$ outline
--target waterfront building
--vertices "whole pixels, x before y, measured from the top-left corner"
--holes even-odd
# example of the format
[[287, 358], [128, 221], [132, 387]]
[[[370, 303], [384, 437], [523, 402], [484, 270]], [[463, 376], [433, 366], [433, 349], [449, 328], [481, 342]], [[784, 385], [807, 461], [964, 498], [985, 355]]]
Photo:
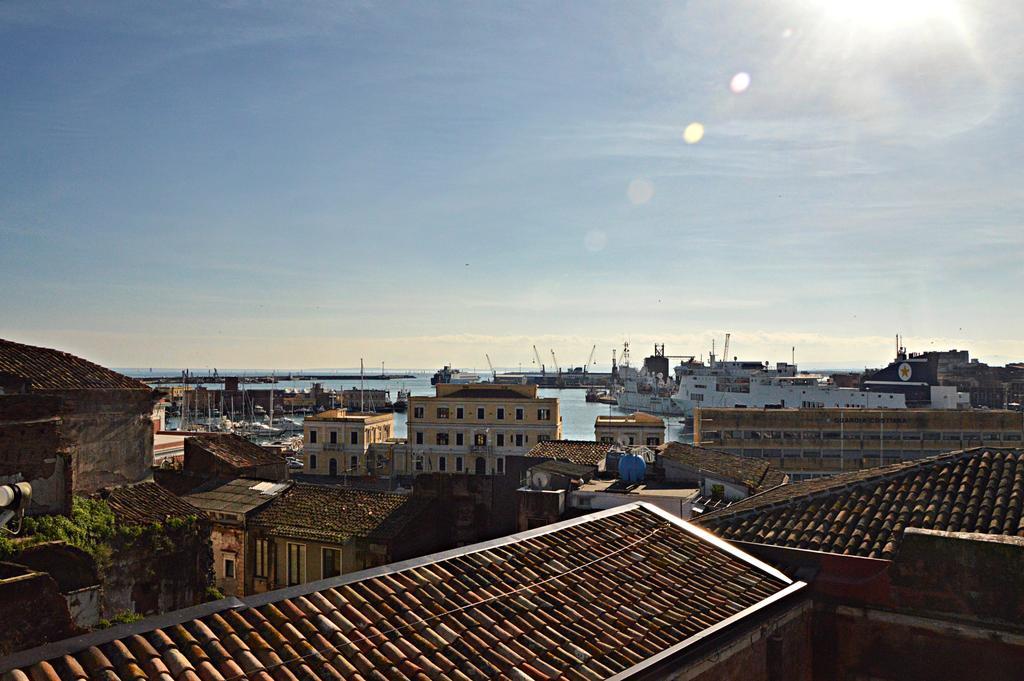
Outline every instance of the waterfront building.
[[526, 454], [538, 443], [561, 438], [562, 426], [558, 398], [539, 397], [536, 385], [454, 384], [437, 384], [435, 396], [410, 396], [408, 410], [408, 443], [412, 456], [412, 473], [437, 472], [486, 474], [505, 474], [505, 456]]
[[694, 444], [750, 457], [764, 458], [795, 480], [894, 463], [977, 446], [1020, 446], [1024, 433], [1024, 413], [1002, 410], [870, 409], [750, 409], [705, 408], [696, 410], [694, 417]]
[[625, 446], [640, 445], [645, 445], [649, 447], [657, 447], [665, 442], [665, 422], [662, 418], [642, 412], [635, 412], [628, 415], [602, 415], [597, 417], [595, 421], [595, 437], [597, 442], [605, 444], [616, 444]]
[[303, 425], [305, 462], [304, 473], [329, 476], [378, 474], [375, 460], [371, 462], [365, 453], [371, 444], [387, 441], [394, 434], [394, 418], [392, 413], [381, 414], [350, 412], [343, 409], [334, 409], [306, 417]]

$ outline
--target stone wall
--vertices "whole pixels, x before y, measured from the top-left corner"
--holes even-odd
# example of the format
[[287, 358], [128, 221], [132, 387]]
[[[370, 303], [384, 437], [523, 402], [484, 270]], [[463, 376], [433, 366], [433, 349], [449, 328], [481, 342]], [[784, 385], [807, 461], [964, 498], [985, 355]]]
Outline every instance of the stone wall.
[[29, 482], [33, 489], [32, 503], [27, 514], [65, 514], [70, 511], [72, 488], [71, 469], [72, 449], [63, 432], [63, 423], [60, 417], [61, 400], [55, 397], [36, 395], [0, 395], [0, 483]]
[[67, 603], [59, 591], [56, 581], [47, 574], [34, 571], [27, 567], [13, 563], [0, 562], [0, 645], [0, 657], [21, 650], [70, 637], [79, 633], [72, 622]]

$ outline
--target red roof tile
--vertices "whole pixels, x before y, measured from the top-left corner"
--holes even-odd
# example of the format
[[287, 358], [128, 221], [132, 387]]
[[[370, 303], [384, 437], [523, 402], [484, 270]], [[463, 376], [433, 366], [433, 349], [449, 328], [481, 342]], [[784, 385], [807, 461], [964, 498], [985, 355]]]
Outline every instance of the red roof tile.
[[526, 455], [530, 457], [545, 458], [582, 465], [601, 466], [612, 445], [583, 440], [550, 440], [536, 444]]
[[1024, 450], [975, 448], [907, 462], [789, 484], [748, 498], [702, 517], [699, 522], [725, 539], [768, 544], [885, 559], [893, 558], [906, 527], [992, 534], [1024, 536]]
[[706, 471], [714, 475], [730, 479], [745, 485], [754, 492], [765, 490], [785, 483], [788, 479], [785, 473], [776, 469], [766, 460], [741, 456], [679, 442], [668, 442], [658, 448], [659, 455], [681, 463], [696, 470]]
[[231, 466], [239, 469], [266, 465], [283, 464], [283, 457], [278, 453], [260, 446], [238, 435], [230, 433], [198, 433], [189, 435], [185, 442], [185, 451], [186, 467], [193, 449], [201, 449]]
[[[694, 527], [645, 504], [633, 504], [475, 546], [321, 582], [225, 603], [217, 613], [214, 604], [183, 612], [181, 624], [170, 623], [167, 615], [132, 625], [17, 654], [6, 663], [33, 672], [45, 661], [67, 653], [97, 678], [128, 681], [142, 668], [150, 679], [216, 678], [206, 661], [227, 680], [244, 675], [251, 679], [435, 679], [536, 678], [599, 679], [639, 668], [664, 651], [680, 651], [703, 638], [694, 635], [732, 626], [736, 615], [746, 616], [804, 586]], [[134, 663], [114, 650], [120, 635], [135, 658]], [[55, 665], [62, 680], [76, 678], [66, 665]]]
[[202, 511], [158, 484], [151, 482], [143, 482], [132, 485], [115, 488], [99, 495], [107, 502], [114, 514], [120, 522], [140, 524], [160, 523], [172, 518], [185, 518], [191, 516], [206, 517]]
[[0, 338], [0, 373], [10, 374], [30, 382], [33, 391], [41, 392], [71, 390], [128, 390], [153, 391], [150, 387], [141, 382], [68, 353], [52, 349], [22, 344]]

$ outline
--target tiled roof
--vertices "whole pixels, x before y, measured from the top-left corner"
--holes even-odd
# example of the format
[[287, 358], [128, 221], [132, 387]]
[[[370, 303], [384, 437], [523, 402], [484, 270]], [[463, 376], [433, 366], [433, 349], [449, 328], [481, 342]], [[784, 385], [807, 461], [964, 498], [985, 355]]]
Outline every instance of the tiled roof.
[[549, 440], [536, 444], [526, 455], [530, 457], [541, 457], [578, 464], [598, 466], [603, 462], [612, 445], [583, 440]]
[[119, 521], [124, 523], [141, 524], [161, 523], [171, 518], [183, 518], [191, 516], [206, 517], [202, 511], [156, 483], [150, 482], [144, 482], [117, 488], [101, 494]]
[[884, 559], [893, 558], [906, 527], [1003, 535], [1024, 536], [1024, 450], [978, 448], [786, 485], [740, 501], [702, 517], [699, 521], [723, 538]]
[[190, 448], [195, 447], [201, 448], [215, 457], [236, 468], [246, 468], [265, 465], [282, 464], [284, 460], [279, 453], [266, 449], [240, 436], [230, 433], [200, 433], [188, 436], [186, 443], [186, 457]]
[[463, 398], [468, 399], [494, 399], [531, 400], [539, 398], [529, 396], [508, 387], [485, 387], [465, 386], [448, 393], [436, 397], [446, 399], [452, 398], [459, 399]]
[[346, 488], [335, 485], [317, 485], [305, 483], [298, 483], [254, 514], [249, 523], [250, 527], [259, 527], [274, 535], [326, 542], [343, 543], [351, 538], [365, 538], [374, 541], [387, 541], [402, 531], [409, 522], [427, 510], [433, 500], [408, 495]]
[[768, 489], [783, 484], [786, 480], [786, 474], [776, 469], [766, 460], [735, 455], [715, 450], [678, 442], [668, 442], [658, 448], [658, 452], [664, 457], [679, 462], [697, 470], [702, 470], [714, 475], [730, 479], [745, 485], [755, 492]]
[[576, 464], [565, 461], [553, 460], [555, 461], [546, 461], [530, 467], [531, 472], [538, 470], [578, 478], [592, 476], [597, 472], [594, 465]]
[[30, 382], [33, 391], [92, 390], [125, 390], [152, 391], [150, 387], [141, 382], [68, 353], [52, 349], [22, 344], [0, 338], [0, 374], [5, 373], [13, 375]]
[[664, 420], [660, 417], [642, 412], [635, 412], [628, 415], [599, 415], [596, 419], [596, 425], [614, 425], [618, 424], [631, 425], [635, 424], [639, 425], [664, 426]]
[[165, 616], [20, 653], [0, 664], [0, 668], [17, 667], [3, 681], [160, 678], [166, 681], [230, 681], [244, 677], [260, 681], [286, 681], [322, 679], [489, 679], [604, 679], [623, 672], [636, 673], [655, 662], [654, 655], [681, 653], [717, 634], [756, 614], [759, 609], [804, 588], [775, 570], [686, 523], [644, 504], [633, 504], [490, 542], [416, 560], [239, 600], [188, 610], [177, 620]]

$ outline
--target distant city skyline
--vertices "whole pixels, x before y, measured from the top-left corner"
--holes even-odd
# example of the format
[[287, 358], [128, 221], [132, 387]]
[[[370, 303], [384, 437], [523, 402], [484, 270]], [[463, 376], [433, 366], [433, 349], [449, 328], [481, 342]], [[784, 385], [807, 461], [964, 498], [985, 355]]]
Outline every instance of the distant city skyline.
[[733, 354], [750, 360], [787, 361], [793, 345], [801, 367], [881, 366], [892, 358], [896, 332], [912, 351], [958, 348], [994, 365], [1024, 360], [1024, 134], [1024, 6], [1010, 1], [907, 3], [897, 13], [881, 3], [804, 0], [665, 3], [357, 4], [326, 2], [181, 6], [110, 2], [60, 4], [9, 0], [0, 14], [0, 338], [62, 349], [116, 367], [352, 367], [361, 357], [378, 366], [429, 368], [450, 362], [463, 367], [516, 366], [553, 347], [562, 365], [582, 365], [596, 343], [600, 365], [628, 338], [636, 360], [663, 341], [669, 354], [704, 354], [731, 331]]

